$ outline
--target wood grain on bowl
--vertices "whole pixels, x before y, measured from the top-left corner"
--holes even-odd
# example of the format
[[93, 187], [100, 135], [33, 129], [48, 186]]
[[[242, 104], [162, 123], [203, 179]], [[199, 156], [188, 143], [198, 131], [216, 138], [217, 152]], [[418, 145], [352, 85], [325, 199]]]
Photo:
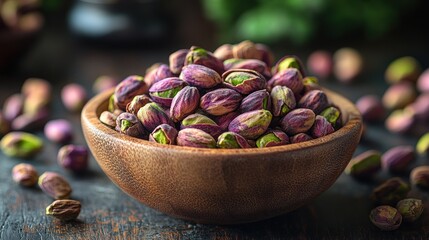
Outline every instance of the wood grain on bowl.
[[169, 145], [163, 145], [127, 136], [116, 132], [101, 123], [98, 118], [102, 111], [107, 110], [108, 99], [113, 90], [102, 93], [90, 100], [82, 111], [82, 124], [84, 135], [91, 151], [102, 169], [115, 184], [125, 192], [148, 206], [172, 216], [201, 223], [232, 224], [257, 221], [269, 218], [289, 212], [307, 203], [326, 190], [333, 184], [342, 172], [353, 155], [361, 136], [362, 124], [359, 112], [351, 102], [334, 92], [324, 89], [330, 100], [341, 109], [344, 126], [335, 132], [324, 137], [300, 143], [259, 149], [203, 149]]

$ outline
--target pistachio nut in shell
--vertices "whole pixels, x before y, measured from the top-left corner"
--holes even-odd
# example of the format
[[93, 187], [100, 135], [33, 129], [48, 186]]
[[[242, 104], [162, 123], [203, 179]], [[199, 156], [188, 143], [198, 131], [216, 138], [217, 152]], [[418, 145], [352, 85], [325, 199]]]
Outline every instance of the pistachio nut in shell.
[[173, 127], [167, 124], [162, 124], [157, 127], [154, 130], [149, 136], [149, 141], [156, 142], [162, 144], [175, 145], [176, 143], [176, 138], [178, 134], [178, 131]]
[[186, 58], [187, 53], [188, 55], [189, 50], [187, 49], [180, 49], [170, 54], [169, 59], [169, 67], [170, 71], [174, 74], [180, 74], [181, 71], [184, 65]]
[[264, 76], [257, 72], [252, 70], [244, 69], [233, 69], [227, 71], [222, 75], [223, 83], [226, 87], [233, 89], [242, 94], [246, 95], [258, 90], [263, 90], [266, 86], [266, 80]]
[[251, 146], [247, 141], [245, 138], [238, 134], [233, 132], [223, 132], [218, 138], [217, 143], [217, 147], [220, 148], [232, 149], [235, 148], [251, 148]]
[[318, 114], [329, 106], [328, 98], [327, 97], [325, 93], [321, 90], [313, 90], [309, 92], [308, 92], [303, 96], [302, 97], [297, 104], [298, 107], [303, 108], [308, 108], [312, 110], [317, 114]]
[[289, 144], [289, 138], [287, 134], [280, 130], [275, 129], [275, 130], [268, 131], [257, 139], [256, 142], [256, 146], [259, 148], [268, 147], [279, 146]]
[[350, 48], [341, 48], [334, 53], [333, 58], [334, 65], [333, 66], [333, 72], [335, 76], [339, 82], [347, 84], [353, 82], [363, 69], [363, 60], [361, 55], [356, 49]]
[[394, 205], [399, 201], [405, 198], [411, 189], [409, 185], [399, 177], [395, 177], [387, 180], [372, 190], [371, 199], [376, 202], [380, 204], [383, 204]]
[[176, 76], [171, 72], [171, 71], [168, 65], [159, 63], [155, 63], [157, 64], [154, 64], [146, 70], [146, 73], [144, 77], [144, 81], [148, 87], [152, 86], [155, 83], [163, 79]]
[[291, 89], [295, 95], [300, 93], [303, 90], [304, 86], [302, 79], [303, 79], [301, 74], [298, 69], [293, 68], [289, 68], [276, 74], [268, 81], [268, 85], [271, 89], [275, 86], [285, 86]]
[[424, 207], [422, 200], [418, 199], [411, 198], [407, 198], [402, 200], [397, 203], [396, 208], [402, 216], [404, 221], [407, 222], [413, 222], [417, 220], [421, 215], [423, 213]]
[[222, 74], [224, 71], [224, 66], [222, 61], [218, 59], [210, 52], [200, 47], [194, 46], [192, 46], [186, 56], [185, 59], [184, 66], [188, 65], [193, 64], [201, 65], [214, 70], [215, 71], [219, 74]]
[[183, 129], [178, 132], [177, 141], [177, 145], [182, 146], [194, 147], [199, 148], [216, 148], [216, 141], [211, 135], [207, 133], [202, 130], [194, 128], [187, 128]]
[[263, 109], [271, 111], [271, 98], [270, 94], [267, 90], [263, 89], [264, 90], [260, 90], [253, 92], [242, 99], [241, 103], [238, 110], [242, 113], [257, 110], [261, 110]]
[[271, 94], [272, 110], [273, 116], [278, 117], [286, 116], [285, 115], [296, 107], [296, 102], [295, 97], [293, 91], [289, 88], [285, 86], [275, 86], [271, 91], [270, 96]]
[[397, 59], [390, 63], [385, 72], [385, 78], [388, 83], [392, 84], [402, 82], [415, 82], [419, 76], [421, 72], [421, 66], [419, 62], [413, 57], [408, 56], [404, 56]]
[[266, 64], [262, 61], [255, 59], [230, 59], [224, 62], [225, 68], [225, 70], [238, 69], [246, 69], [253, 70], [260, 73], [262, 75], [267, 78], [271, 78], [271, 73]]
[[78, 84], [74, 83], [71, 83], [64, 86], [61, 91], [61, 97], [63, 104], [66, 108], [68, 110], [72, 112], [79, 112], [83, 107], [88, 99], [88, 95], [84, 87]]
[[429, 132], [426, 133], [420, 137], [417, 143], [416, 148], [417, 153], [419, 153], [421, 155], [428, 155], [429, 151]]
[[256, 44], [248, 40], [246, 40], [234, 45], [232, 49], [233, 53], [234, 58], [245, 59], [262, 59], [262, 52], [257, 48]]
[[170, 108], [170, 117], [174, 122], [178, 122], [195, 111], [198, 108], [200, 99], [200, 94], [197, 88], [189, 86], [185, 86], [182, 90], [179, 91], [173, 99]]
[[150, 87], [149, 92], [150, 95], [153, 101], [164, 106], [169, 107], [170, 107], [172, 100], [177, 93], [186, 86], [188, 85], [186, 82], [177, 77], [173, 77], [169, 78], [166, 78], [155, 83]]
[[168, 124], [172, 126], [174, 126], [173, 122], [172, 121], [167, 114], [163, 108], [156, 103], [148, 103], [138, 111], [137, 116], [138, 120], [140, 120], [143, 126], [150, 132], [152, 132], [158, 125], [163, 124]]
[[325, 79], [326, 78], [331, 74], [333, 63], [331, 54], [329, 52], [322, 50], [319, 50], [312, 52], [309, 56], [307, 60], [307, 68], [309, 72], [315, 75]]
[[2, 113], [5, 120], [10, 121], [14, 120], [17, 117], [23, 113], [24, 99], [23, 95], [19, 94], [14, 94], [10, 96], [4, 101]]
[[20, 164], [15, 165], [12, 170], [12, 175], [13, 181], [21, 185], [26, 187], [30, 187], [36, 185], [39, 177], [37, 170], [35, 169], [33, 165], [24, 163], [20, 163]]
[[334, 128], [338, 128], [341, 124], [341, 114], [340, 110], [337, 107], [331, 106], [322, 111], [319, 115], [322, 116], [331, 123]]
[[331, 124], [331, 123], [326, 120], [323, 116], [317, 115], [315, 119], [314, 123], [311, 129], [310, 130], [312, 137], [317, 138], [325, 136], [334, 132], [335, 130]]
[[299, 133], [295, 135], [294, 135], [289, 138], [290, 139], [290, 143], [298, 143], [308, 141], [314, 139], [311, 136], [305, 133]]
[[48, 100], [50, 100], [52, 95], [52, 88], [51, 84], [47, 81], [43, 79], [37, 78], [29, 78], [24, 81], [24, 82], [21, 88], [21, 92], [27, 99], [27, 97], [32, 95], [36, 95], [41, 98]]
[[202, 65], [194, 64], [191, 64], [184, 66], [180, 75], [179, 78], [188, 83], [189, 85], [205, 89], [211, 88], [221, 83], [222, 83], [222, 79], [220, 75], [215, 71], [209, 68]]
[[407, 82], [402, 82], [404, 83], [400, 83], [393, 85], [392, 85], [387, 89], [383, 95], [382, 100], [384, 107], [391, 110], [394, 109], [399, 109], [403, 108], [414, 101], [416, 99], [417, 95], [417, 94], [414, 88], [411, 83]]
[[302, 78], [306, 76], [304, 68], [304, 65], [303, 65], [301, 60], [296, 56], [292, 55], [286, 55], [279, 60], [273, 68], [273, 75], [280, 72], [290, 68], [294, 68], [299, 70], [301, 74]]
[[257, 110], [249, 112], [243, 113], [236, 117], [229, 125], [228, 130], [237, 133], [241, 135], [247, 139], [256, 139], [264, 133], [268, 128], [270, 124], [272, 119], [272, 115], [270, 111], [264, 110]]
[[132, 100], [132, 101], [127, 104], [126, 108], [126, 112], [133, 113], [131, 114], [137, 115], [138, 110], [142, 107], [148, 103], [152, 102], [151, 98], [147, 95], [145, 94], [141, 94], [143, 95], [136, 95]]
[[313, 76], [306, 76], [308, 77], [304, 77], [302, 80], [304, 87], [303, 92], [308, 92], [312, 90], [316, 90], [320, 89], [319, 82], [318, 78]]
[[424, 189], [429, 189], [429, 166], [420, 166], [413, 169], [410, 174], [410, 181], [412, 184]]
[[43, 141], [38, 137], [32, 134], [23, 132], [10, 132], [1, 139], [0, 144], [1, 149], [5, 155], [12, 157], [23, 158], [28, 158], [33, 156], [42, 150], [43, 146]]
[[412, 112], [415, 117], [416, 121], [419, 122], [423, 123], [423, 125], [428, 125], [425, 123], [429, 122], [429, 93], [423, 93], [418, 96], [415, 100], [415, 101], [405, 107], [404, 111], [408, 111]]
[[225, 114], [221, 116], [216, 117], [216, 119], [214, 119], [217, 124], [223, 131], [227, 131], [228, 129], [228, 127], [231, 121], [239, 115], [240, 113], [236, 111], [232, 112]]
[[53, 142], [58, 143], [66, 143], [70, 142], [73, 138], [73, 129], [71, 124], [68, 120], [64, 119], [56, 119], [48, 122], [46, 124], [44, 128], [44, 133], [46, 137], [46, 138]]
[[133, 114], [126, 112], [124, 112], [119, 115], [116, 119], [116, 125], [115, 129], [119, 132], [133, 137], [142, 138], [145, 136], [145, 131], [142, 124], [137, 117]]
[[237, 109], [241, 102], [242, 98], [241, 94], [240, 94], [234, 90], [227, 88], [220, 88], [209, 92], [203, 95], [200, 100], [200, 108], [211, 115], [218, 116], [231, 112]]
[[45, 172], [40, 176], [38, 180], [38, 184], [42, 191], [48, 195], [55, 199], [66, 199], [70, 197], [72, 190], [70, 184], [60, 175], [54, 172]]
[[210, 118], [204, 115], [198, 113], [194, 113], [184, 118], [181, 123], [181, 129], [190, 128], [194, 128], [199, 129], [209, 134], [215, 138], [216, 138], [223, 132], [221, 128], [217, 125], [215, 121], [214, 121]]
[[115, 89], [114, 96], [114, 101], [118, 108], [124, 111], [126, 110], [126, 105], [137, 95], [139, 95], [144, 94], [148, 92], [148, 86], [145, 82], [143, 77], [137, 75], [133, 75], [126, 78], [117, 85]]
[[99, 120], [105, 125], [109, 127], [114, 129], [116, 126], [116, 122], [117, 116], [114, 114], [108, 111], [103, 111], [100, 115]]
[[365, 95], [361, 97], [356, 101], [356, 106], [365, 121], [376, 122], [376, 121], [380, 121], [384, 118], [385, 114], [385, 110], [380, 98], [378, 96], [374, 95]]
[[45, 125], [48, 120], [50, 116], [50, 112], [49, 109], [45, 108], [44, 109], [40, 109], [37, 113], [25, 113], [19, 116], [12, 121], [10, 126], [12, 130], [17, 131], [29, 131], [41, 129]]
[[89, 155], [88, 150], [85, 146], [72, 144], [69, 144], [64, 146], [60, 148], [58, 154], [57, 159], [59, 166], [77, 173], [85, 171], [87, 169], [89, 160]]
[[362, 179], [364, 178], [368, 178], [372, 176], [381, 169], [381, 152], [374, 150], [369, 150], [359, 154], [351, 159], [345, 170], [345, 173], [350, 175], [353, 177]]
[[409, 132], [412, 128], [416, 122], [414, 112], [409, 110], [410, 109], [399, 109], [390, 113], [388, 117], [387, 117], [385, 121], [385, 125], [386, 129], [393, 133], [399, 133], [401, 134]]
[[225, 60], [235, 57], [233, 55], [233, 50], [232, 52], [233, 45], [229, 44], [224, 44], [220, 46], [213, 52], [213, 55], [217, 58], [222, 61], [226, 61]]
[[280, 126], [283, 131], [285, 131], [286, 134], [291, 135], [295, 135], [299, 133], [304, 133], [308, 131], [313, 125], [315, 121], [316, 116], [312, 110], [311, 109], [303, 108], [298, 108], [291, 111], [284, 116], [280, 121]]
[[398, 229], [402, 222], [402, 217], [398, 210], [393, 207], [387, 205], [383, 205], [377, 207], [372, 210], [371, 211], [369, 216], [370, 220], [375, 226], [384, 231], [390, 231]]
[[116, 86], [118, 82], [117, 79], [111, 76], [107, 75], [100, 75], [102, 76], [97, 77], [92, 86], [92, 89], [93, 93], [97, 94], [103, 92], [112, 88]]
[[68, 221], [76, 219], [79, 215], [81, 210], [81, 204], [80, 202], [76, 200], [61, 199], [55, 201], [49, 205], [46, 209], [46, 215], [54, 217], [59, 219], [63, 221]]
[[401, 145], [388, 149], [382, 156], [382, 165], [384, 169], [387, 169], [392, 172], [405, 172], [409, 166], [415, 159], [416, 158], [415, 153], [414, 147], [409, 145]]

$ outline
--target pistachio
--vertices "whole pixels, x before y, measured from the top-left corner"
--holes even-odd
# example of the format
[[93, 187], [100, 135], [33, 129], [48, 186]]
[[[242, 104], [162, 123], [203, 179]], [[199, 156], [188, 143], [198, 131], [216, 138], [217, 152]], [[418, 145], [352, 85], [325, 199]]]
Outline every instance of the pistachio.
[[119, 115], [116, 119], [116, 125], [115, 129], [119, 132], [130, 136], [140, 138], [144, 138], [145, 134], [145, 132], [142, 124], [136, 116], [130, 113], [124, 112]]
[[184, 65], [186, 58], [187, 55], [189, 51], [188, 49], [180, 49], [170, 54], [169, 59], [169, 67], [170, 71], [174, 74], [180, 74], [181, 71]]
[[171, 72], [171, 71], [168, 65], [164, 64], [163, 64], [158, 63], [154, 64], [146, 70], [146, 73], [144, 77], [144, 81], [148, 87], [150, 87], [155, 83], [163, 79], [176, 76]]
[[156, 142], [162, 144], [166, 144], [173, 145], [176, 143], [176, 139], [178, 132], [175, 128], [167, 124], [162, 124], [157, 127], [154, 130], [149, 136], [149, 141]]
[[238, 116], [233, 120], [231, 122], [228, 127], [229, 131], [237, 133], [241, 135], [247, 139], [255, 139], [262, 135], [268, 128], [270, 124], [272, 119], [272, 113], [266, 110], [254, 110], [256, 111], [247, 112], [242, 114]]
[[243, 98], [239, 107], [239, 111], [242, 113], [257, 110], [261, 110], [263, 109], [271, 111], [271, 98], [270, 94], [267, 90], [263, 89], [264, 90], [259, 90], [254, 92]]
[[297, 56], [291, 55], [287, 55], [280, 59], [276, 64], [273, 69], [273, 75], [280, 72], [287, 70], [285, 69], [293, 68], [298, 69], [301, 74], [302, 77], [305, 77], [306, 75], [304, 70], [304, 66], [301, 61]]
[[228, 129], [228, 127], [231, 121], [239, 115], [239, 113], [237, 112], [232, 112], [219, 116], [215, 119], [215, 121], [219, 127], [220, 127], [222, 131], [227, 131]]
[[376, 202], [381, 204], [385, 204], [394, 205], [399, 201], [405, 198], [410, 190], [410, 186], [400, 178], [399, 177], [395, 177], [387, 180], [378, 186], [372, 191], [371, 198]]
[[294, 134], [291, 138], [290, 136], [290, 143], [298, 143], [308, 141], [314, 139], [311, 136], [305, 133], [299, 133], [295, 135]]
[[67, 110], [71, 111], [72, 112], [77, 112], [81, 111], [83, 107], [87, 100], [87, 94], [85, 88], [84, 89], [81, 85], [74, 83], [70, 83], [72, 84], [68, 84], [62, 88], [61, 93], [61, 98], [63, 103]]
[[207, 133], [202, 130], [194, 128], [187, 128], [183, 129], [178, 132], [177, 141], [177, 145], [182, 146], [186, 146], [200, 148], [216, 148], [216, 141], [211, 135]]
[[21, 92], [26, 99], [30, 96], [34, 96], [35, 95], [41, 99], [44, 99], [48, 101], [51, 99], [52, 88], [50, 83], [47, 81], [43, 79], [37, 78], [28, 78], [23, 84], [21, 90]]
[[120, 110], [115, 101], [115, 94], [113, 94], [109, 97], [108, 104], [108, 110], [109, 112], [113, 112], [118, 109], [119, 110]]
[[88, 166], [88, 152], [87, 148], [83, 146], [70, 144], [71, 145], [66, 145], [60, 148], [58, 153], [57, 160], [59, 165], [64, 168], [70, 170], [74, 172], [82, 172], [86, 170]]
[[222, 76], [223, 82], [226, 87], [233, 89], [242, 94], [246, 95], [258, 90], [264, 89], [266, 86], [266, 79], [258, 72], [252, 70], [244, 69], [233, 69], [225, 72]]
[[232, 48], [234, 47], [230, 44], [223, 44], [214, 51], [213, 54], [215, 57], [222, 61], [233, 58], [233, 53]]
[[12, 170], [12, 177], [15, 182], [23, 186], [30, 187], [36, 185], [38, 180], [38, 173], [36, 169], [30, 164], [22, 163], [15, 165]]
[[292, 90], [290, 88], [283, 86], [276, 86], [272, 89], [271, 93], [272, 109], [273, 116], [278, 117], [286, 116], [285, 115], [296, 107], [296, 102], [295, 97]]
[[426, 155], [429, 154], [429, 132], [426, 133], [420, 137], [417, 143], [416, 150], [419, 154], [423, 155], [426, 154]]
[[329, 106], [328, 99], [326, 95], [323, 91], [319, 90], [313, 90], [311, 91], [306, 93], [299, 101], [297, 105], [301, 108], [308, 108], [314, 111], [315, 114], [318, 114]]
[[81, 209], [81, 203], [78, 201], [74, 200], [70, 200], [60, 199], [62, 200], [57, 200], [50, 204], [46, 209], [46, 215], [54, 217], [59, 219], [63, 221], [68, 221], [76, 219], [80, 213]]
[[412, 184], [424, 189], [429, 189], [429, 166], [420, 166], [413, 169], [410, 174], [410, 180]]
[[382, 205], [377, 207], [372, 210], [369, 216], [370, 220], [375, 226], [384, 231], [389, 231], [396, 230], [401, 225], [402, 221], [402, 217], [398, 210], [390, 206], [386, 205]]
[[411, 162], [415, 160], [415, 153], [414, 148], [413, 146], [409, 146], [403, 145], [405, 146], [397, 146], [392, 148], [385, 152], [382, 156], [382, 164], [383, 168], [387, 169], [393, 172], [402, 172], [406, 171]]
[[405, 133], [409, 132], [415, 123], [415, 116], [413, 112], [408, 109], [399, 109], [394, 111], [386, 118], [385, 125], [388, 130], [393, 133]]
[[233, 46], [232, 50], [234, 58], [247, 59], [262, 59], [262, 53], [257, 47], [254, 43], [248, 40], [245, 40]]
[[116, 122], [117, 116], [114, 114], [108, 111], [103, 111], [100, 115], [99, 120], [105, 125], [111, 128], [115, 128], [116, 126]]
[[188, 65], [193, 64], [201, 65], [214, 70], [215, 71], [220, 75], [224, 72], [224, 66], [222, 61], [218, 59], [210, 52], [202, 48], [194, 46], [192, 46], [186, 56], [184, 66]]
[[60, 175], [54, 172], [45, 172], [39, 177], [38, 182], [39, 187], [41, 188], [43, 192], [55, 199], [65, 199], [69, 198], [72, 191], [72, 190], [69, 183]]
[[1, 139], [0, 145], [2, 150], [5, 155], [12, 157], [24, 158], [28, 158], [33, 156], [38, 153], [42, 149], [43, 145], [43, 141], [35, 135], [29, 133], [19, 132], [10, 132]]
[[271, 73], [268, 68], [266, 64], [262, 61], [255, 59], [228, 59], [228, 60], [224, 62], [225, 68], [225, 70], [238, 69], [247, 69], [252, 70], [258, 72], [262, 75], [267, 78], [271, 77]]
[[269, 89], [270, 88], [272, 88], [276, 86], [285, 86], [291, 89], [294, 94], [298, 94], [303, 90], [304, 86], [302, 79], [302, 76], [298, 69], [294, 68], [289, 68], [274, 75], [268, 82]]
[[307, 62], [307, 69], [312, 73], [322, 78], [326, 78], [331, 74], [333, 62], [332, 64], [332, 57], [330, 53], [326, 51], [322, 50], [317, 50], [309, 55]]
[[6, 99], [3, 105], [3, 116], [5, 120], [9, 121], [9, 122], [13, 120], [23, 113], [24, 99], [22, 95], [20, 94], [13, 94]]
[[217, 146], [217, 147], [222, 148], [230, 149], [237, 148], [250, 148], [251, 146], [247, 141], [245, 138], [238, 134], [233, 132], [224, 132], [218, 137]]
[[222, 133], [222, 130], [213, 120], [208, 117], [201, 114], [196, 113], [188, 116], [182, 120], [181, 125], [181, 129], [190, 128], [194, 128], [202, 130], [207, 133], [216, 138]]
[[312, 137], [317, 138], [325, 136], [335, 131], [335, 130], [331, 124], [323, 117], [319, 115], [317, 115], [315, 119], [314, 123], [311, 129], [310, 130]]
[[289, 144], [289, 138], [287, 134], [280, 130], [271, 130], [266, 133], [258, 138], [256, 141], [256, 146], [259, 148], [277, 146]]
[[385, 77], [387, 82], [391, 84], [408, 81], [409, 82], [415, 82], [420, 74], [421, 72], [421, 67], [419, 63], [415, 58], [407, 56], [396, 59], [391, 63], [390, 63], [385, 72]]
[[195, 111], [199, 104], [200, 99], [200, 95], [198, 89], [195, 87], [186, 86], [176, 94], [172, 101], [170, 109], [170, 117], [174, 122], [178, 122], [182, 120], [187, 116]]
[[423, 93], [418, 96], [414, 102], [405, 107], [404, 111], [407, 111], [412, 112], [415, 117], [416, 121], [420, 122], [424, 124], [428, 122], [429, 122], [429, 93]]
[[319, 82], [318, 78], [313, 76], [308, 76], [302, 79], [302, 80], [304, 87], [303, 93], [304, 92], [308, 92], [312, 90], [318, 90], [320, 89]]
[[413, 222], [417, 220], [421, 215], [423, 213], [424, 207], [422, 200], [410, 198], [409, 198], [401, 200], [397, 203], [396, 208], [398, 211], [402, 216], [404, 221], [409, 222]]
[[147, 94], [143, 94], [141, 95], [137, 95], [133, 98], [131, 102], [128, 103], [126, 107], [126, 111], [135, 115], [137, 115], [138, 110], [142, 107], [148, 103], [152, 102], [152, 101], [149, 96], [145, 95]]
[[152, 132], [158, 125], [163, 124], [168, 124], [172, 126], [174, 126], [173, 122], [172, 121], [167, 114], [164, 109], [160, 107], [157, 103], [149, 103], [144, 106], [138, 111], [137, 116], [138, 120], [140, 120], [144, 127], [145, 128], [150, 132]]
[[52, 120], [47, 123], [44, 128], [44, 133], [47, 139], [48, 139], [53, 142], [58, 143], [65, 143], [70, 142], [73, 138], [73, 130], [71, 125], [70, 122], [64, 119], [59, 119], [55, 120]]
[[11, 123], [11, 129], [15, 131], [29, 131], [39, 129], [43, 127], [48, 120], [49, 119], [50, 111], [47, 109], [42, 109], [35, 113], [25, 113], [21, 115], [14, 119]]
[[179, 77], [190, 85], [193, 86], [206, 89], [207, 88], [211, 88], [221, 83], [222, 79], [219, 74], [215, 71], [207, 67], [200, 65], [194, 64], [191, 64], [184, 66], [181, 73]]
[[150, 87], [149, 92], [150, 95], [153, 101], [164, 106], [169, 107], [170, 107], [172, 100], [177, 93], [186, 86], [188, 85], [187, 83], [176, 77], [172, 77], [170, 78], [166, 78], [155, 83]]
[[102, 75], [102, 76], [97, 77], [92, 86], [92, 89], [93, 93], [97, 94], [103, 92], [116, 86], [117, 84], [117, 80], [111, 76], [106, 75]]
[[311, 109], [303, 108], [298, 108], [291, 111], [284, 116], [280, 121], [280, 126], [284, 132], [285, 131], [287, 135], [295, 135], [299, 133], [304, 133], [308, 131], [313, 125], [315, 121], [316, 116], [312, 110]]
[[420, 76], [417, 81], [417, 87], [420, 92], [424, 92], [425, 93], [429, 92], [429, 69], [426, 69]]
[[322, 111], [320, 114], [322, 116], [334, 127], [336, 128], [337, 127], [341, 125], [341, 114], [340, 110], [336, 107], [331, 106]]
[[220, 88], [209, 92], [202, 96], [200, 100], [200, 108], [211, 115], [218, 116], [231, 112], [238, 108], [242, 99], [241, 94], [240, 94], [234, 90], [226, 88]]
[[381, 166], [381, 154], [379, 151], [373, 150], [368, 150], [352, 158], [345, 170], [346, 173], [356, 178], [367, 178], [373, 176], [376, 172], [380, 170]]
[[385, 92], [382, 99], [383, 105], [388, 109], [398, 109], [403, 108], [414, 101], [417, 95], [415, 90], [411, 83], [407, 82], [402, 82], [404, 83], [400, 83], [390, 86]]
[[126, 78], [117, 85], [115, 89], [114, 98], [115, 103], [118, 107], [120, 109], [124, 111], [126, 110], [126, 105], [137, 95], [145, 94], [148, 90], [148, 86], [145, 82], [143, 77], [135, 75]]
[[333, 72], [337, 79], [342, 83], [350, 83], [356, 79], [357, 75], [359, 75], [363, 68], [363, 60], [361, 54], [357, 50], [350, 48], [341, 48], [335, 52], [333, 56], [334, 64]]
[[378, 96], [374, 95], [364, 95], [356, 101], [356, 106], [360, 112], [362, 116], [362, 118], [366, 121], [373, 121], [371, 122], [379, 121], [383, 119], [385, 115], [385, 110], [383, 105], [381, 101]]

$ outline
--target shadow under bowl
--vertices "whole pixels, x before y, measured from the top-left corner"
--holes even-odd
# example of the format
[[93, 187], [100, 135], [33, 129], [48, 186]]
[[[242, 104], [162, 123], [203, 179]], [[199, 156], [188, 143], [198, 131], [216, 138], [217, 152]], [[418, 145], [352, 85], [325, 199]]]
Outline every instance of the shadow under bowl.
[[121, 190], [150, 207], [172, 216], [200, 223], [221, 224], [234, 224], [258, 221], [287, 213], [308, 203], [331, 186], [343, 171], [354, 153], [360, 139], [362, 128], [361, 116], [355, 106], [348, 100], [334, 92], [324, 89], [329, 99], [339, 107], [342, 113], [343, 127], [331, 134], [311, 141], [267, 148], [237, 149], [206, 149], [159, 144], [121, 134], [102, 124], [98, 119], [101, 113], [107, 109], [108, 99], [113, 92], [112, 90], [99, 94], [89, 101], [83, 109], [81, 118], [84, 136], [94, 157], [105, 173]]

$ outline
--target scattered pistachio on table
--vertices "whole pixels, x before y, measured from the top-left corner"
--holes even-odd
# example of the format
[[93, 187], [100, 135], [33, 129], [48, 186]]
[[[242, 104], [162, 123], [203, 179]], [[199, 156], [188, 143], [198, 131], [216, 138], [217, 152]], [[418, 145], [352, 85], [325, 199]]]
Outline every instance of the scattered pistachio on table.
[[356, 106], [357, 108], [360, 112], [362, 116], [363, 120], [371, 122], [382, 121], [385, 115], [385, 110], [383, 105], [382, 102], [378, 96], [374, 95], [365, 95], [361, 97], [356, 101]]
[[83, 107], [87, 100], [87, 94], [85, 88], [84, 89], [81, 85], [74, 83], [70, 83], [72, 84], [68, 84], [62, 88], [61, 93], [61, 98], [63, 103], [67, 110], [71, 112], [77, 112], [81, 111]]
[[10, 132], [1, 139], [0, 143], [0, 147], [4, 154], [11, 157], [24, 158], [29, 158], [33, 156], [42, 150], [43, 146], [43, 141], [38, 137], [32, 134], [23, 132]]
[[51, 197], [55, 199], [66, 199], [70, 197], [72, 190], [72, 189], [70, 185], [67, 180], [57, 173], [53, 172], [45, 172], [39, 177], [38, 182], [38, 184], [41, 190], [45, 193]]
[[62, 167], [66, 169], [71, 170], [74, 172], [82, 172], [86, 170], [88, 166], [88, 157], [89, 157], [87, 148], [85, 146], [70, 144], [62, 147], [59, 150], [57, 158], [58, 164]]
[[394, 205], [399, 201], [405, 198], [406, 198], [408, 193], [411, 189], [408, 183], [407, 183], [400, 178], [399, 177], [395, 177], [387, 180], [375, 188], [372, 192], [371, 196], [372, 200], [380, 204], [383, 204]]
[[54, 217], [59, 219], [63, 221], [68, 221], [76, 219], [79, 215], [81, 210], [81, 204], [79, 201], [75, 200], [63, 199], [59, 199], [61, 200], [56, 200], [52, 203], [46, 208], [46, 215]]
[[385, 72], [385, 77], [387, 82], [391, 84], [402, 82], [415, 82], [419, 76], [421, 72], [421, 67], [418, 61], [414, 58], [409, 56], [405, 56], [397, 59], [390, 63]]
[[372, 210], [369, 216], [370, 220], [375, 226], [384, 231], [390, 231], [395, 230], [399, 228], [402, 222], [402, 215], [400, 214], [398, 210], [393, 207], [387, 205], [383, 205], [377, 207]]
[[39, 177], [37, 170], [31, 164], [21, 163], [16, 165], [15, 165], [12, 170], [12, 175], [13, 181], [21, 185], [26, 187], [30, 187], [36, 185]]
[[397, 146], [390, 149], [383, 154], [381, 160], [382, 158], [382, 164], [383, 168], [390, 170], [392, 172], [405, 172], [409, 166], [411, 162], [415, 160], [415, 151], [413, 146], [405, 145], [400, 145], [402, 146]]
[[417, 153], [421, 154], [419, 155], [424, 155], [429, 156], [429, 132], [426, 133], [420, 137], [417, 143], [416, 148]]
[[362, 153], [352, 158], [345, 170], [346, 173], [354, 177], [359, 178], [367, 178], [373, 176], [376, 172], [380, 170], [381, 166], [381, 154], [379, 151], [373, 150], [369, 150], [367, 151]]
[[62, 143], [62, 144], [70, 142], [73, 138], [73, 130], [71, 125], [69, 121], [65, 119], [55, 119], [57, 120], [52, 120], [46, 123], [45, 127], [44, 128], [44, 133], [47, 139], [51, 140], [53, 142], [58, 143]]
[[97, 94], [103, 92], [116, 86], [117, 84], [118, 83], [116, 79], [111, 76], [106, 75], [102, 75], [98, 77], [97, 77], [93, 84], [92, 89], [93, 93]]
[[420, 166], [413, 169], [410, 174], [410, 181], [412, 184], [424, 189], [429, 189], [429, 166]]
[[397, 203], [396, 208], [402, 216], [404, 221], [409, 222], [413, 222], [417, 220], [421, 215], [423, 213], [424, 207], [422, 200], [418, 199], [411, 198], [407, 198], [402, 200]]

